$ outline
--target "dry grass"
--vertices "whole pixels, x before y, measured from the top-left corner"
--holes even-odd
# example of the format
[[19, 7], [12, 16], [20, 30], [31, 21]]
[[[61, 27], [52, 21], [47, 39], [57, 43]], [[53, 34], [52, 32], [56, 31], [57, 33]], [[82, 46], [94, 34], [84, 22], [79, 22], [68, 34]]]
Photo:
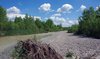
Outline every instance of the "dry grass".
[[[31, 34], [33, 35], [22, 35], [14, 36], [10, 36], [0, 37], [0, 51], [1, 51], [10, 46], [21, 40], [32, 39], [34, 39], [34, 36], [35, 34]], [[36, 38], [38, 39], [42, 39], [40, 38], [46, 37], [52, 35], [49, 33], [45, 33], [41, 34], [37, 34], [36, 33]]]

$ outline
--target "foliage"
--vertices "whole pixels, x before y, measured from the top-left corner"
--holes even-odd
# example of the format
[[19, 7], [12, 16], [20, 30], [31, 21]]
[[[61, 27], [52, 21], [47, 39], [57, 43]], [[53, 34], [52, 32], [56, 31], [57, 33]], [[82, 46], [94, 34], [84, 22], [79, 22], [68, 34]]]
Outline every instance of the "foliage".
[[100, 38], [100, 7], [98, 10], [94, 10], [91, 6], [90, 9], [88, 9], [84, 10], [84, 11], [81, 17], [79, 17], [79, 28], [78, 29], [77, 34], [81, 34], [85, 36], [89, 36], [97, 38]]
[[68, 28], [68, 33], [75, 33], [78, 29], [78, 25], [72, 25], [72, 26]]
[[71, 57], [75, 54], [69, 51], [70, 52], [66, 53], [66, 57]]
[[26, 14], [24, 18], [19, 17], [15, 17], [15, 20], [13, 21], [8, 21], [6, 14], [6, 10], [2, 7], [0, 7], [0, 36], [9, 35], [19, 35], [28, 34], [41, 33], [48, 32], [57, 31], [61, 31], [64, 27], [57, 25], [55, 25], [51, 19], [49, 19], [46, 21], [45, 22], [40, 20], [41, 19], [38, 19], [34, 20], [34, 18], [30, 16], [27, 14]]
[[53, 25], [54, 25], [52, 20], [50, 19], [48, 19], [45, 24], [46, 24], [46, 30], [51, 32], [53, 29]]
[[7, 23], [8, 19], [7, 21], [6, 10], [2, 7], [0, 5], [0, 35], [5, 35], [7, 24]]

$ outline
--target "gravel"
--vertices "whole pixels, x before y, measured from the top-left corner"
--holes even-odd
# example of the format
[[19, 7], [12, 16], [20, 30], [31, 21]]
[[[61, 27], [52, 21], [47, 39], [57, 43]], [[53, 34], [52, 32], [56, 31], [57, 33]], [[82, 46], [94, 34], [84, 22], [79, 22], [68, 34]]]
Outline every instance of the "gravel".
[[14, 48], [15, 44], [11, 44], [13, 45], [7, 47], [3, 50], [0, 52], [0, 59], [11, 59], [11, 53]]
[[[65, 57], [66, 53], [69, 51], [73, 52], [76, 56], [85, 57], [89, 56], [92, 57], [90, 56], [95, 57], [97, 58], [95, 59], [100, 59], [100, 39], [88, 38], [86, 37], [76, 36], [71, 33], [66, 33], [66, 31], [62, 31], [60, 32], [52, 32], [52, 35], [41, 39], [42, 42], [45, 43], [49, 44], [60, 54], [64, 57]], [[10, 53], [12, 50], [14, 45], [11, 46], [6, 48], [4, 51], [0, 52], [0, 59], [10, 59]]]
[[71, 33], [66, 33], [65, 31], [61, 31], [61, 32], [54, 33], [52, 36], [45, 38], [42, 39], [43, 42], [49, 44], [53, 47], [54, 47], [57, 52], [58, 52], [63, 56], [65, 56], [68, 51], [69, 53], [69, 51], [74, 53], [76, 56], [80, 56], [81, 58], [86, 57], [98, 57], [99, 56], [100, 58], [100, 39], [89, 38], [80, 36], [76, 36]]

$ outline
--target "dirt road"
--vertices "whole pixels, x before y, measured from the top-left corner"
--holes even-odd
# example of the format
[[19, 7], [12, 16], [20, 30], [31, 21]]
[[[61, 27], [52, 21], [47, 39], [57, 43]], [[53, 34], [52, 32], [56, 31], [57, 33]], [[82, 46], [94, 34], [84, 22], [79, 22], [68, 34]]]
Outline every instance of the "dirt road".
[[74, 53], [75, 55], [83, 57], [90, 56], [94, 56], [92, 55], [97, 56], [99, 56], [100, 54], [100, 39], [88, 38], [86, 37], [76, 36], [71, 33], [67, 33], [64, 31], [60, 32], [57, 32], [52, 35], [52, 36], [41, 39], [43, 42], [49, 44], [57, 50], [57, 52], [58, 52], [63, 56], [65, 56], [68, 51], [68, 50]]
[[[60, 32], [55, 32], [51, 33], [52, 35], [51, 36], [47, 36], [47, 37], [41, 39], [42, 42], [45, 43], [49, 44], [53, 47], [54, 47], [55, 50], [63, 56], [65, 56], [68, 51], [68, 50], [73, 52], [74, 54], [82, 57], [85, 56], [89, 55], [93, 55], [97, 56], [100, 55], [100, 39], [88, 38], [86, 37], [76, 36], [71, 33], [66, 33], [66, 31], [62, 31]], [[10, 49], [11, 51], [11, 48], [6, 49], [0, 56], [0, 59], [5, 59], [7, 58], [10, 59], [8, 57], [8, 53]], [[6, 58], [5, 57], [6, 54]]]

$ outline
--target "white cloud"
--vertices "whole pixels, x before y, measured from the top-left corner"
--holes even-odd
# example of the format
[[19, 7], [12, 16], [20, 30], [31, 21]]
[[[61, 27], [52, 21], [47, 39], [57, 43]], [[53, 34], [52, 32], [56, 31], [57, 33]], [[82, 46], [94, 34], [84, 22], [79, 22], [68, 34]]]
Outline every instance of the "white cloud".
[[97, 11], [100, 7], [100, 5], [96, 7], [96, 9]]
[[39, 8], [39, 10], [43, 11], [47, 11], [46, 12], [51, 10], [51, 4], [49, 3], [46, 3], [42, 4]]
[[61, 14], [57, 13], [58, 14], [54, 14], [49, 18], [52, 19], [55, 24], [59, 24], [66, 21], [62, 16], [61, 18]]
[[75, 24], [78, 24], [78, 20], [66, 20], [66, 22], [62, 23], [63, 27], [68, 27]]
[[63, 5], [62, 6], [62, 7], [57, 9], [57, 12], [59, 12], [62, 13], [60, 12], [67, 13], [65, 12], [69, 13], [71, 9], [72, 11], [73, 7], [71, 4], [65, 4]]
[[40, 21], [41, 19], [41, 17], [39, 16], [34, 16], [34, 20], [36, 20], [38, 18]]
[[62, 23], [66, 21], [63, 17], [55, 17], [51, 16], [50, 19], [54, 20], [53, 21], [56, 25]]
[[24, 18], [26, 16], [23, 14], [7, 14], [8, 19], [10, 20], [14, 20], [16, 16], [17, 17], [21, 17]]
[[68, 27], [74, 24], [78, 24], [78, 20], [70, 20], [69, 18], [65, 19], [64, 17], [59, 16], [55, 16], [56, 14], [53, 15], [49, 18], [52, 19], [54, 23], [54, 24], [59, 25], [57, 24], [62, 24], [63, 27]]
[[20, 13], [20, 9], [18, 9], [18, 8], [14, 6], [12, 7], [8, 9], [7, 8], [7, 13], [11, 13], [18, 14]]
[[62, 15], [59, 13], [51, 15], [55, 17], [60, 17]]
[[98, 10], [98, 7], [96, 7], [96, 10]]
[[80, 10], [83, 11], [87, 8], [86, 7], [85, 5], [81, 5]]
[[21, 13], [20, 9], [14, 6], [7, 9], [7, 15], [8, 19], [13, 20], [16, 18], [14, 17], [20, 17], [24, 18], [25, 16], [25, 14], [21, 14], [20, 11]]

